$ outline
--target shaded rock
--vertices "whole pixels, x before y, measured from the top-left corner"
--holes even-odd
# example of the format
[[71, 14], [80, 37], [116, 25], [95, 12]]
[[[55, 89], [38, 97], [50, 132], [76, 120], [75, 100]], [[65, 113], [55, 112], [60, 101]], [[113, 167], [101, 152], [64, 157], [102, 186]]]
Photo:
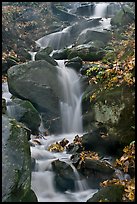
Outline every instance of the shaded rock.
[[86, 3], [81, 4], [81, 6], [77, 8], [75, 13], [78, 15], [86, 16], [90, 16], [94, 14], [94, 10], [95, 6], [94, 3], [91, 3], [89, 4], [85, 2]]
[[29, 145], [28, 140], [29, 135], [31, 134], [22, 127], [21, 123], [16, 122], [16, 120], [9, 119], [7, 116], [3, 116], [2, 119], [2, 202], [29, 202], [27, 201], [33, 202], [37, 201], [36, 197], [34, 193], [31, 189], [31, 157]]
[[[111, 149], [114, 154], [115, 152], [115, 147], [120, 147], [120, 149], [131, 142], [134, 141], [135, 137], [134, 126], [135, 128], [135, 110], [134, 112], [135, 104], [135, 96], [134, 89], [135, 88], [126, 86], [116, 87], [111, 88], [113, 89], [108, 90], [104, 90], [97, 96], [95, 100], [91, 100], [93, 101], [89, 103], [92, 108], [92, 110], [90, 110], [86, 104], [87, 103], [88, 105], [89, 99], [89, 98], [92, 94], [97, 88], [93, 83], [94, 86], [88, 87], [84, 98], [83, 97], [84, 114], [83, 112], [84, 118], [84, 130], [88, 131], [92, 131], [93, 127], [98, 127], [98, 124], [102, 124], [107, 130], [107, 137], [103, 139], [104, 143], [103, 144], [107, 146], [106, 150], [111, 152]], [[111, 148], [106, 144], [109, 143]]]
[[61, 10], [58, 8], [51, 2], [51, 7], [52, 13], [58, 17], [60, 19], [58, 20], [67, 21], [71, 21], [69, 22], [73, 21], [77, 21], [78, 20], [77, 16], [69, 13], [65, 11]]
[[18, 63], [18, 59], [13, 57], [8, 57], [4, 60], [2, 60], [2, 72], [3, 74], [7, 73], [7, 70], [11, 67], [18, 64], [17, 61]]
[[23, 48], [23, 44], [21, 41], [19, 45], [18, 43], [18, 49], [16, 51], [17, 54], [19, 59], [23, 62], [26, 62], [27, 60], [31, 60], [31, 56], [27, 50], [26, 51], [25, 45]]
[[90, 169], [92, 171], [96, 172], [100, 172], [102, 174], [112, 175], [114, 172], [115, 171], [114, 168], [113, 169], [110, 165], [103, 161], [98, 160], [86, 159], [85, 160], [85, 165], [84, 163], [85, 168]]
[[64, 49], [58, 50], [53, 53], [52, 57], [57, 60], [60, 60], [67, 59], [67, 54], [68, 56], [67, 50], [69, 49], [65, 48]]
[[112, 25], [121, 26], [127, 25], [131, 23], [134, 23], [135, 21], [135, 14], [129, 6], [125, 5], [123, 5], [120, 11], [116, 13], [116, 14], [113, 18], [112, 16], [111, 23]]
[[80, 173], [85, 176], [85, 177], [89, 179], [87, 180], [88, 184], [91, 188], [99, 188], [100, 184], [100, 182], [103, 182], [105, 180], [112, 179], [113, 177], [113, 175], [115, 171], [111, 165], [110, 165], [106, 162], [99, 160], [94, 160], [86, 158], [82, 164], [77, 167]]
[[111, 3], [107, 6], [106, 15], [108, 17], [113, 17], [121, 8], [120, 4], [116, 2], [109, 2]]
[[96, 193], [94, 194], [92, 198], [88, 199], [87, 202], [100, 202], [100, 200], [103, 202], [122, 202], [122, 198], [124, 191], [124, 187], [121, 185], [110, 185], [112, 186], [108, 186], [101, 189]]
[[55, 66], [57, 65], [57, 63], [52, 57], [51, 58], [47, 52], [50, 52], [46, 50], [48, 49], [46, 47], [45, 49], [40, 51], [36, 53], [35, 58], [35, 60], [44, 60], [51, 64]]
[[66, 66], [71, 68], [77, 71], [78, 72], [82, 66], [82, 59], [80, 57], [76, 57], [71, 59], [65, 63]]
[[87, 29], [81, 33], [78, 37], [77, 41], [77, 45], [83, 44], [87, 43], [91, 41], [101, 41], [106, 44], [107, 43], [111, 40], [111, 33], [106, 31], [103, 31], [101, 32], [88, 29]]
[[10, 92], [14, 95], [20, 98], [27, 99], [37, 106], [38, 109], [44, 109], [45, 111], [50, 109], [51, 112], [57, 112], [58, 106], [58, 101], [59, 91], [57, 88], [58, 84], [57, 75], [57, 68], [54, 66], [43, 60], [39, 60], [39, 61], [25, 63], [20, 65], [14, 66], [8, 71], [8, 83]]
[[2, 100], [2, 114], [5, 114], [7, 109], [6, 105], [6, 101], [3, 97]]
[[75, 184], [74, 186], [75, 182], [75, 177], [74, 172], [71, 166], [68, 164], [62, 161], [56, 160], [52, 162], [52, 167], [54, 172], [56, 173], [55, 178], [55, 182], [57, 189], [61, 191], [65, 191], [69, 189], [72, 190], [74, 190]]
[[76, 144], [73, 143], [69, 144], [66, 148], [66, 152], [70, 154], [76, 154], [77, 152], [81, 152], [83, 149], [81, 145], [80, 144]]

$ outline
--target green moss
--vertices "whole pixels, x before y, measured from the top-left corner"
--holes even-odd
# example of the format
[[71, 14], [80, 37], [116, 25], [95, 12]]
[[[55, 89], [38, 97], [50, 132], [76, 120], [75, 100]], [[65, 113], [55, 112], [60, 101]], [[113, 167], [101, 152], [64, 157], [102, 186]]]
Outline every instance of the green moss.
[[103, 201], [108, 202], [122, 202], [122, 196], [124, 191], [124, 187], [120, 185], [113, 185], [105, 187], [100, 190], [95, 194], [94, 194], [92, 198], [87, 201], [88, 202], [98, 202], [102, 201], [103, 203]]
[[68, 55], [68, 59], [71, 59], [78, 56], [79, 57], [83, 60], [86, 61], [97, 61], [102, 59], [104, 55], [104, 52], [103, 51], [95, 52], [91, 52], [85, 53], [82, 51], [70, 51]]

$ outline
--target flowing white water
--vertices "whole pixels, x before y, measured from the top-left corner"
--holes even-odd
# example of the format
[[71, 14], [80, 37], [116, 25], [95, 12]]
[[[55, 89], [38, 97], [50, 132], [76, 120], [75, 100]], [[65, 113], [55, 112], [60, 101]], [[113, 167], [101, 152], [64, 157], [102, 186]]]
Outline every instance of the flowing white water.
[[62, 132], [65, 133], [81, 133], [83, 132], [82, 123], [82, 119], [81, 100], [81, 96], [80, 83], [79, 78], [77, 74], [73, 69], [69, 68], [66, 67], [63, 60], [59, 60], [57, 61], [59, 66], [58, 73], [59, 81], [61, 84], [62, 97], [63, 97], [62, 101], [60, 101], [61, 116], [62, 122]]
[[[47, 150], [50, 145], [65, 138], [69, 140], [70, 144], [72, 142], [74, 138], [74, 134], [62, 134], [60, 135], [54, 135], [46, 136], [45, 139], [39, 139], [40, 145], [31, 146], [31, 157], [35, 159], [36, 162], [35, 169], [32, 173], [32, 181], [31, 185], [32, 189], [36, 193], [38, 200], [38, 202], [86, 202], [96, 191], [97, 193], [97, 189], [90, 189], [87, 185], [85, 178], [81, 180], [76, 168], [74, 166], [71, 162], [70, 158], [72, 154], [67, 154], [66, 151], [62, 152], [51, 152]], [[55, 172], [52, 171], [52, 162], [58, 159], [67, 163], [72, 167], [75, 177], [75, 191], [67, 190], [65, 192], [61, 192], [56, 189], [55, 184]], [[33, 140], [34, 136], [33, 135], [31, 141], [33, 144]]]
[[[58, 66], [58, 77], [61, 89], [62, 97], [62, 101], [60, 101], [60, 106], [62, 122], [62, 133], [65, 134], [57, 135], [52, 135], [44, 137], [39, 139], [40, 145], [36, 145], [31, 147], [31, 157], [35, 159], [36, 163], [35, 165], [35, 169], [32, 173], [32, 182], [31, 184], [32, 188], [36, 194], [39, 202], [85, 202], [98, 190], [94, 189], [90, 189], [85, 178], [81, 179], [79, 174], [77, 170], [70, 160], [71, 154], [67, 154], [65, 150], [62, 152], [52, 152], [48, 151], [48, 147], [52, 144], [60, 141], [65, 138], [71, 143], [77, 134], [80, 136], [83, 134], [82, 122], [81, 98], [82, 94], [80, 88], [79, 76], [77, 74], [73, 69], [65, 67], [63, 60], [57, 60]], [[52, 171], [52, 162], [58, 159], [65, 162], [70, 165], [72, 169], [75, 176], [75, 190], [73, 191], [69, 190], [69, 189], [64, 192], [58, 191], [55, 186], [55, 172]], [[39, 129], [41, 133], [45, 131], [42, 124]], [[36, 142], [33, 138], [35, 136], [32, 136], [31, 143]]]
[[[42, 48], [40, 49], [45, 49], [43, 48], [50, 46], [48, 47], [52, 47], [55, 50], [62, 49], [60, 48], [64, 47], [65, 41], [66, 43], [69, 38], [70, 40], [70, 32], [71, 26], [65, 28], [61, 31], [60, 31], [53, 33], [47, 35], [41, 38], [36, 41], [35, 41], [38, 47]], [[69, 40], [67, 44], [70, 45], [70, 44]]]
[[101, 2], [96, 4], [94, 13], [93, 17], [97, 17], [95, 18], [101, 17], [105, 17], [106, 13], [107, 7], [109, 4], [109, 2]]
[[29, 51], [29, 53], [31, 56], [31, 60], [34, 61], [35, 61], [35, 56], [37, 52], [33, 52]]

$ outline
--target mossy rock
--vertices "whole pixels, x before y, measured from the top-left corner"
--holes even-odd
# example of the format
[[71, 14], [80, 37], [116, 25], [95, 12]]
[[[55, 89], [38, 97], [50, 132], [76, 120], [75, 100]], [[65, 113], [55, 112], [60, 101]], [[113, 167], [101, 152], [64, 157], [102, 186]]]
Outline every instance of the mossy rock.
[[22, 124], [13, 119], [9, 119], [6, 115], [2, 117], [2, 202], [21, 202], [25, 201], [32, 202], [37, 200], [34, 194], [35, 193], [31, 191], [31, 156], [30, 149], [28, 141], [28, 139], [30, 136], [30, 132], [25, 129]]
[[51, 57], [50, 57], [48, 53], [50, 52], [50, 49], [48, 49], [44, 50], [46, 49], [42, 50], [38, 52], [37, 53], [35, 57], [35, 60], [44, 60], [51, 64], [56, 66], [57, 64], [57, 62]]
[[129, 6], [123, 6], [123, 10], [121, 10], [118, 12], [116, 14], [113, 18], [112, 16], [111, 23], [113, 25], [122, 26], [127, 25], [131, 23], [135, 22], [135, 15], [134, 13]]
[[7, 112], [8, 116], [12, 118], [14, 118], [19, 122], [21, 122], [32, 131], [33, 135], [34, 134], [38, 133], [38, 129], [40, 125], [41, 120], [40, 119], [39, 113], [38, 112], [35, 108], [31, 103], [32, 102], [26, 101], [28, 100], [23, 100], [16, 98], [12, 100], [11, 105], [9, 105], [9, 110], [11, 110]]
[[121, 185], [110, 185], [112, 186], [108, 186], [101, 189], [96, 193], [94, 194], [92, 198], [88, 199], [87, 202], [122, 202], [122, 198], [124, 191], [124, 187]]
[[88, 53], [84, 52], [84, 50], [79, 51], [73, 50], [75, 51], [70, 51], [68, 55], [68, 59], [71, 59], [75, 57], [79, 57], [84, 61], [97, 61], [102, 59], [105, 54], [105, 52], [104, 51], [90, 52], [86, 52]]
[[100, 93], [96, 99], [92, 104], [92, 109], [94, 113], [95, 117], [95, 121], [100, 122], [104, 124], [108, 130], [108, 133], [113, 140], [117, 141], [123, 145], [127, 145], [135, 139], [135, 129], [134, 131], [135, 123], [135, 94], [133, 89], [129, 87], [126, 87], [123, 86], [119, 87], [114, 87], [113, 89], [109, 90], [105, 90]]

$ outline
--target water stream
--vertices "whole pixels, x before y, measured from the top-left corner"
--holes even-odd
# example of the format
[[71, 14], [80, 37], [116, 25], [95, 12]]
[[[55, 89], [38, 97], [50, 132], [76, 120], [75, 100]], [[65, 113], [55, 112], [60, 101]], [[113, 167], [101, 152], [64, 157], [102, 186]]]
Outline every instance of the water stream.
[[[60, 102], [60, 114], [62, 121], [62, 134], [58, 135], [51, 135], [40, 137], [38, 139], [38, 143], [36, 143], [36, 136], [31, 135], [30, 146], [31, 153], [31, 157], [35, 160], [35, 166], [33, 170], [32, 169], [31, 187], [35, 192], [39, 202], [86, 202], [98, 189], [91, 189], [87, 184], [86, 179], [81, 179], [77, 170], [72, 163], [70, 159], [71, 154], [67, 154], [65, 149], [63, 152], [52, 152], [48, 151], [48, 147], [52, 144], [60, 141], [64, 139], [68, 139], [70, 144], [78, 133], [79, 137], [83, 134], [82, 119], [81, 100], [82, 94], [80, 88], [79, 77], [77, 73], [73, 69], [65, 67], [63, 60], [59, 61], [58, 59], [58, 81], [60, 84], [62, 96], [62, 100]], [[68, 190], [64, 192], [60, 192], [55, 186], [55, 173], [52, 169], [52, 162], [58, 159], [65, 162], [69, 164], [73, 170], [75, 177], [75, 187], [74, 191]], [[35, 42], [40, 46], [41, 49], [54, 44], [55, 36], [58, 40], [58, 43], [63, 39], [63, 43], [67, 38], [70, 38], [69, 33], [70, 27], [68, 27], [59, 32], [54, 33], [40, 39]], [[101, 3], [96, 5], [95, 12], [92, 18], [96, 17], [105, 17], [104, 14], [108, 4], [106, 3]], [[5, 90], [5, 95], [2, 96], [10, 100], [11, 94], [7, 95], [9, 90]], [[35, 61], [36, 52], [30, 52], [32, 57], [32, 61]], [[41, 134], [43, 134], [44, 130], [42, 123], [39, 129]], [[104, 18], [104, 26], [108, 26], [108, 21]], [[59, 46], [57, 43], [54, 50], [57, 50]], [[69, 41], [67, 45], [71, 44]], [[7, 87], [6, 84], [3, 88]]]
[[[95, 193], [98, 189], [90, 189], [87, 183], [86, 179], [80, 179], [79, 173], [70, 160], [71, 154], [67, 154], [66, 151], [62, 152], [52, 152], [48, 151], [48, 147], [52, 144], [60, 141], [64, 139], [68, 139], [70, 144], [78, 133], [79, 136], [81, 136], [83, 132], [82, 121], [81, 98], [82, 94], [80, 88], [79, 76], [73, 69], [67, 68], [64, 64], [64, 60], [57, 60], [58, 66], [58, 79], [60, 84], [62, 95], [62, 101], [60, 101], [60, 109], [62, 121], [62, 134], [58, 135], [51, 135], [41, 138], [39, 138], [39, 142], [41, 145], [34, 143], [34, 141], [36, 142], [35, 136], [32, 135], [31, 141], [30, 141], [33, 146], [31, 146], [31, 157], [35, 159], [36, 163], [35, 168], [32, 173], [32, 188], [36, 194], [39, 202], [84, 202]], [[55, 173], [53, 172], [51, 163], [58, 159], [65, 162], [69, 164], [73, 170], [75, 177], [75, 191], [68, 190], [61, 192], [56, 189], [55, 182]], [[41, 122], [41, 125], [39, 129], [41, 133], [44, 132], [43, 126]]]
[[[31, 141], [33, 145], [31, 148], [31, 155], [36, 161], [35, 168], [32, 172], [32, 181], [31, 186], [37, 196], [39, 202], [86, 202], [94, 193], [98, 191], [97, 189], [91, 189], [87, 184], [86, 178], [80, 179], [79, 173], [70, 160], [71, 154], [67, 154], [65, 150], [62, 152], [52, 152], [48, 151], [48, 147], [52, 144], [60, 141], [65, 138], [71, 143], [77, 134], [81, 136], [83, 132], [82, 119], [81, 100], [82, 94], [80, 88], [79, 76], [73, 69], [67, 68], [64, 64], [64, 60], [57, 60], [58, 66], [58, 81], [60, 85], [60, 90], [62, 94], [62, 99], [60, 102], [60, 113], [62, 124], [62, 134], [58, 135], [50, 135], [39, 139], [39, 144], [34, 143], [35, 136], [32, 135]], [[52, 169], [52, 162], [58, 159], [65, 162], [70, 165], [73, 170], [75, 177], [75, 189], [72, 191], [68, 189], [64, 192], [60, 192], [55, 185], [55, 173]], [[54, 44], [53, 51], [59, 48], [63, 38], [70, 38], [69, 31], [72, 27], [67, 27], [61, 31], [51, 34], [40, 39], [35, 42], [40, 46], [40, 49]], [[106, 8], [107, 8], [107, 4], [97, 4], [93, 18], [98, 17], [104, 17], [104, 13]], [[35, 53], [30, 53], [32, 56], [32, 61], [35, 61]], [[44, 132], [42, 123], [40, 127], [40, 133]], [[55, 45], [55, 39], [59, 39], [56, 42], [59, 42]], [[105, 27], [108, 22], [109, 21], [101, 20], [106, 22]], [[72, 43], [68, 43], [69, 46]], [[103, 28], [103, 22], [102, 26]]]
[[[74, 134], [63, 134], [59, 135], [54, 135], [46, 136], [45, 139], [39, 139], [41, 145], [39, 145], [31, 146], [31, 154], [32, 158], [35, 158], [36, 163], [35, 167], [35, 171], [32, 172], [32, 188], [36, 194], [39, 202], [86, 202], [96, 191], [97, 193], [97, 189], [93, 189], [89, 188], [85, 179], [81, 180], [79, 174], [74, 166], [71, 162], [70, 158], [72, 154], [67, 154], [66, 151], [62, 152], [51, 152], [47, 150], [50, 145], [58, 141], [60, 141], [64, 138], [67, 138], [71, 143], [74, 138]], [[52, 167], [51, 163], [55, 160], [56, 160], [58, 159], [67, 163], [72, 167], [75, 177], [75, 190], [73, 191], [69, 190], [69, 189], [64, 192], [61, 192], [56, 189], [55, 184], [55, 172], [52, 171]], [[33, 141], [33, 137], [35, 136], [32, 136], [32, 143]]]

